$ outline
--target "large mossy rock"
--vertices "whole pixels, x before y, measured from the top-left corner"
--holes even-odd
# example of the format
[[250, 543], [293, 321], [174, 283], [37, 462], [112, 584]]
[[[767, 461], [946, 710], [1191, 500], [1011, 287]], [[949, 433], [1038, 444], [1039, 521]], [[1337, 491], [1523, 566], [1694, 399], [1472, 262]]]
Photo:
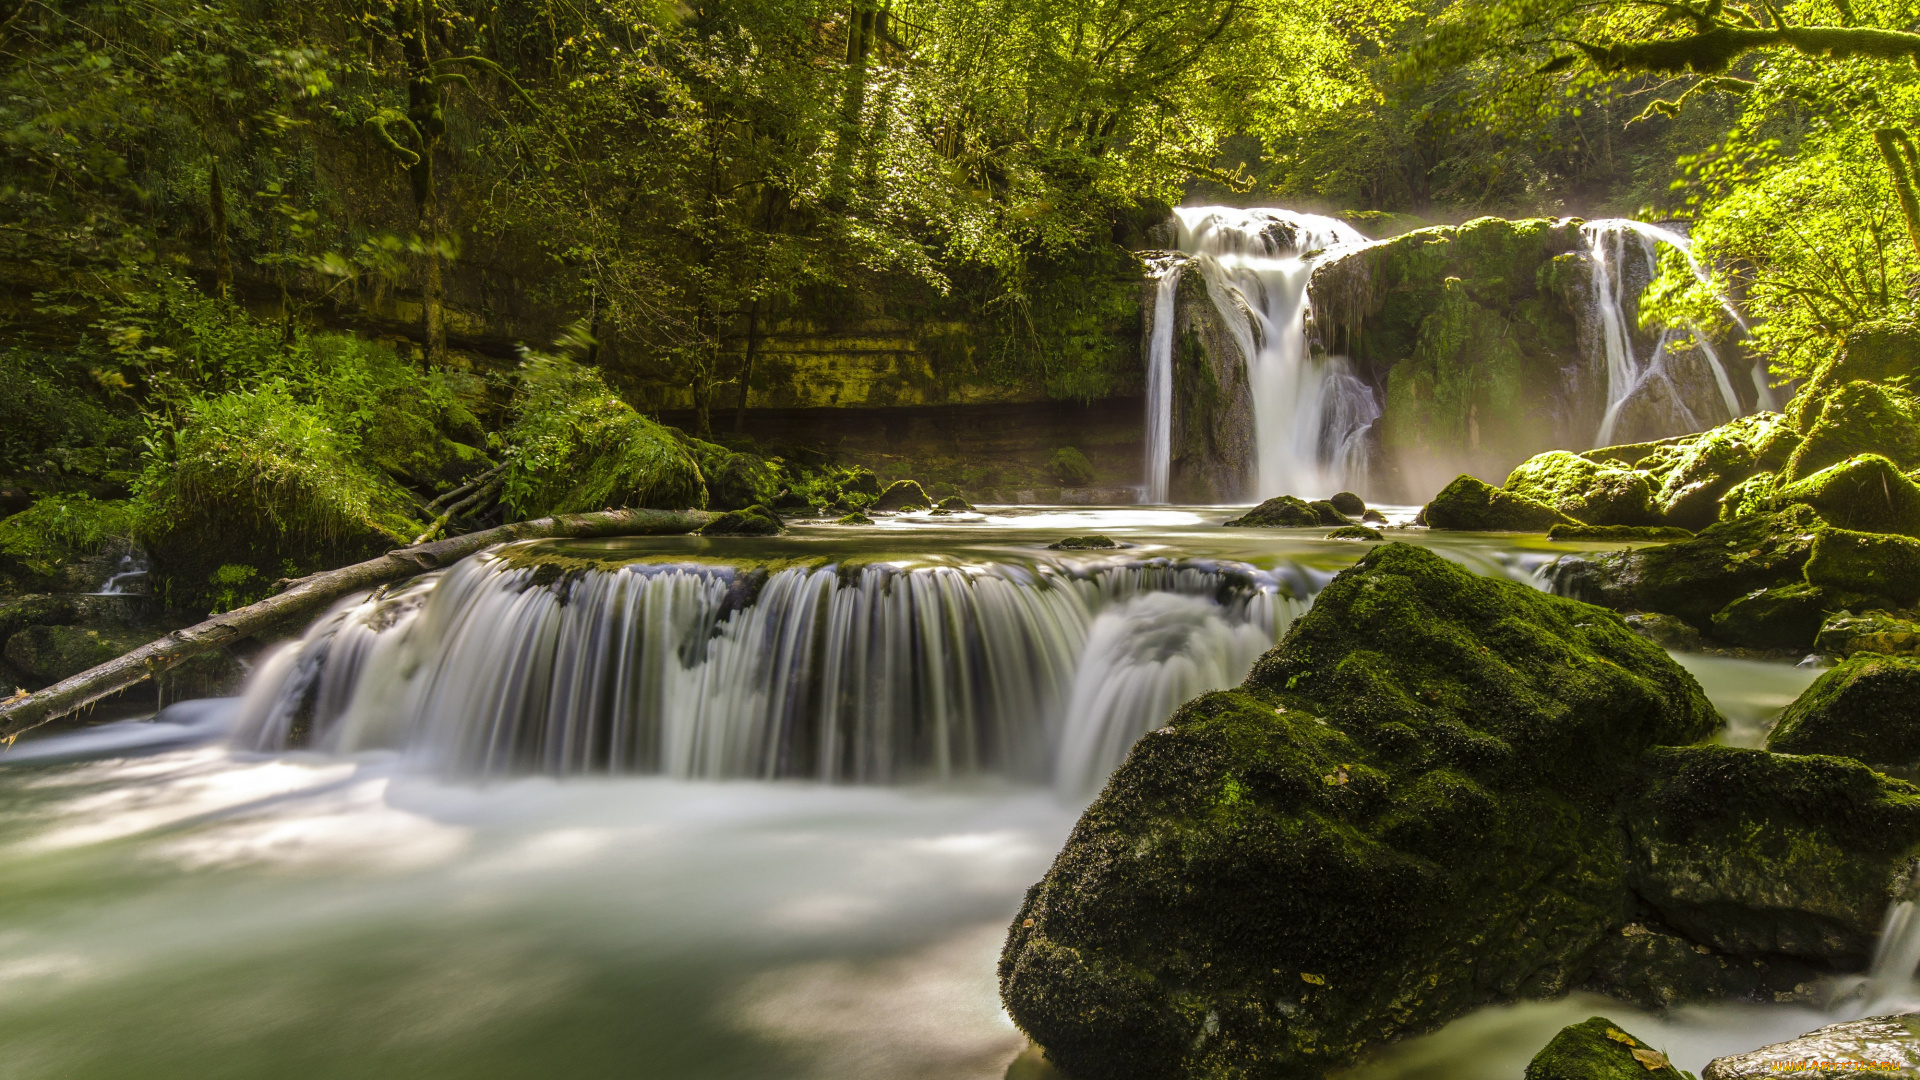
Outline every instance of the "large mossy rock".
[[1657, 1076], [1662, 1070], [1675, 1080], [1680, 1075], [1667, 1064], [1664, 1056], [1605, 1017], [1595, 1016], [1584, 1022], [1563, 1028], [1529, 1063], [1523, 1080], [1647, 1080], [1650, 1072]]
[[935, 501], [914, 480], [899, 480], [890, 485], [877, 496], [869, 508], [874, 511], [891, 512], [912, 509], [926, 509], [932, 507]]
[[1799, 756], [1720, 746], [1661, 747], [1648, 752], [1644, 769], [1625, 812], [1632, 845], [1629, 874], [1635, 892], [1672, 927], [1723, 952], [1746, 956], [1786, 956], [1856, 968], [1866, 964], [1887, 906], [1920, 851], [1920, 788], [1883, 775], [1855, 761], [1837, 757]]
[[1351, 523], [1328, 501], [1309, 502], [1293, 496], [1277, 496], [1263, 502], [1239, 517], [1222, 523], [1230, 527], [1310, 527], [1343, 526]]
[[[1815, 534], [1825, 524], [1809, 506], [1794, 506], [1779, 512], [1748, 516], [1709, 527], [1690, 540], [1588, 557], [1572, 556], [1562, 559], [1557, 573], [1558, 589], [1566, 594], [1620, 610], [1657, 612], [1682, 618], [1700, 630], [1711, 630], [1713, 615], [1743, 596], [1799, 582], [1813, 547]], [[1851, 586], [1837, 586], [1855, 592], [1870, 591]]]
[[1654, 498], [1654, 508], [1664, 523], [1697, 530], [1713, 523], [1720, 515], [1721, 500], [1735, 485], [1760, 472], [1780, 468], [1795, 445], [1795, 433], [1779, 414], [1765, 413], [1738, 419], [1664, 447], [1649, 455], [1651, 459], [1636, 466], [1659, 478], [1659, 487]]
[[32, 625], [16, 632], [6, 639], [0, 652], [9, 666], [41, 684], [51, 684], [116, 658], [152, 640], [152, 632], [122, 627], [92, 628], [64, 625]]
[[1424, 549], [1396, 543], [1376, 548], [1336, 579], [1238, 690], [1205, 694], [1136, 745], [1017, 915], [999, 967], [1009, 1013], [1066, 1073], [1087, 1080], [1148, 1080], [1205, 1075], [1312, 1076], [1350, 1059], [1368, 1044], [1435, 1026], [1484, 1003], [1563, 992], [1578, 983], [1607, 929], [1626, 922], [1625, 851], [1611, 805], [1634, 786], [1639, 753], [1652, 745], [1693, 743], [1720, 722], [1692, 677], [1607, 611], [1474, 574]]
[[1773, 500], [1776, 506], [1803, 504], [1814, 507], [1826, 521], [1841, 528], [1872, 532], [1920, 536], [1920, 487], [1901, 473], [1892, 461], [1879, 454], [1866, 454], [1837, 463], [1778, 489]]
[[1904, 602], [1920, 599], [1920, 542], [1905, 537], [1822, 527], [1813, 533], [1803, 573], [1809, 583], [1840, 592], [1848, 591], [1883, 596]]
[[1643, 526], [1653, 524], [1652, 491], [1644, 475], [1610, 462], [1597, 462], [1563, 451], [1552, 451], [1532, 457], [1511, 472], [1502, 486], [1508, 493], [1543, 503], [1580, 522], [1598, 526]]
[[1857, 325], [1849, 331], [1841, 349], [1834, 359], [1818, 370], [1787, 407], [1787, 413], [1796, 430], [1807, 433], [1819, 419], [1827, 397], [1840, 387], [1856, 381], [1879, 383], [1920, 375], [1920, 327], [1902, 320], [1876, 320]]
[[1528, 497], [1491, 486], [1470, 475], [1462, 474], [1440, 491], [1422, 511], [1422, 521], [1432, 528], [1468, 531], [1522, 531], [1543, 532], [1555, 525], [1580, 524], [1553, 507]]
[[1843, 612], [1826, 620], [1818, 631], [1815, 643], [1816, 651], [1830, 656], [1849, 657], [1860, 654], [1876, 654], [1890, 656], [1920, 656], [1920, 623], [1910, 618], [1885, 611], [1868, 610], [1858, 614]]
[[[1211, 296], [1203, 271], [1189, 263], [1170, 271], [1179, 274], [1171, 312], [1173, 398], [1170, 421], [1169, 495], [1176, 503], [1233, 503], [1252, 495], [1253, 470], [1256, 459], [1252, 393], [1248, 375], [1246, 350], [1214, 303], [1221, 297]], [[1158, 285], [1149, 281], [1143, 298], [1149, 340], [1159, 330], [1151, 323], [1160, 316], [1154, 292]], [[1252, 319], [1244, 310], [1237, 313], [1243, 323]]]
[[1786, 709], [1767, 740], [1767, 748], [1778, 753], [1839, 755], [1877, 766], [1906, 769], [1920, 763], [1920, 658], [1863, 654], [1847, 660], [1824, 673]]
[[1920, 463], [1920, 421], [1916, 421], [1916, 404], [1912, 398], [1875, 383], [1857, 380], [1837, 388], [1821, 402], [1818, 416], [1780, 472], [1783, 483], [1791, 483], [1861, 454], [1878, 454], [1892, 460], [1902, 470]]
[[1713, 638], [1725, 643], [1748, 648], [1805, 650], [1811, 648], [1826, 619], [1843, 611], [1885, 605], [1884, 599], [1865, 594], [1824, 588], [1799, 582], [1754, 592], [1736, 599], [1711, 616]]
[[670, 430], [640, 415], [608, 387], [598, 371], [560, 358], [535, 357], [522, 364], [520, 386], [507, 436], [510, 449], [503, 502], [520, 518], [624, 508], [685, 509], [707, 506], [706, 484], [697, 463]]

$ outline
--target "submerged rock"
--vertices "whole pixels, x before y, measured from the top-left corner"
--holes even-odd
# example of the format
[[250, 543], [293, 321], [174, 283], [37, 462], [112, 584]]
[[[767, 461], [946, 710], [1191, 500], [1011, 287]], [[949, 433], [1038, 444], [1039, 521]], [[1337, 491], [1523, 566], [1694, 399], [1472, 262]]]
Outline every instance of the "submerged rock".
[[1815, 651], [1831, 656], [1846, 657], [1868, 653], [1895, 656], [1920, 655], [1920, 622], [1883, 611], [1869, 611], [1858, 616], [1846, 611], [1827, 619], [1818, 632], [1815, 642]]
[[1672, 526], [1626, 525], [1575, 525], [1557, 524], [1548, 529], [1548, 539], [1559, 541], [1657, 541], [1664, 542], [1691, 539], [1695, 534], [1688, 530]]
[[1920, 1065], [1920, 1013], [1872, 1017], [1823, 1027], [1793, 1040], [1772, 1044], [1747, 1053], [1714, 1058], [1702, 1072], [1702, 1080], [1771, 1080], [1785, 1074], [1817, 1080], [1854, 1080], [1863, 1075], [1911, 1076]]
[[1121, 546], [1110, 538], [1103, 535], [1094, 534], [1082, 537], [1068, 537], [1049, 545], [1049, 549], [1058, 550], [1080, 550], [1113, 549]]
[[1678, 1071], [1672, 1068], [1663, 1054], [1623, 1030], [1608, 1018], [1596, 1016], [1584, 1022], [1563, 1028], [1527, 1066], [1524, 1080], [1645, 1080], [1650, 1075], [1664, 1073], [1678, 1080]]
[[1871, 765], [1905, 769], [1920, 763], [1920, 659], [1864, 654], [1851, 658], [1824, 673], [1785, 710], [1766, 743], [1769, 750], [1787, 754], [1822, 754], [1849, 757]]
[[1347, 518], [1332, 507], [1330, 502], [1319, 501], [1311, 503], [1293, 496], [1284, 495], [1268, 499], [1239, 517], [1223, 523], [1231, 527], [1307, 527], [1349, 524]]
[[1885, 596], [1904, 602], [1920, 598], [1920, 542], [1902, 537], [1831, 528], [1820, 528], [1813, 533], [1803, 575], [1808, 582], [1833, 589]]
[[1596, 462], [1564, 451], [1552, 451], [1529, 458], [1509, 474], [1503, 486], [1508, 493], [1541, 502], [1587, 525], [1614, 526], [1647, 525], [1653, 523], [1652, 490], [1643, 474], [1611, 463]]
[[1342, 527], [1327, 534], [1326, 539], [1337, 540], [1384, 541], [1385, 537], [1379, 530], [1357, 524]]
[[1425, 523], [1432, 528], [1471, 531], [1544, 531], [1557, 524], [1579, 524], [1555, 508], [1531, 498], [1494, 487], [1463, 473], [1438, 493], [1422, 512]]
[[740, 510], [725, 513], [699, 530], [702, 535], [712, 536], [733, 535], [756, 536], [775, 535], [785, 530], [785, 525], [775, 512], [762, 505], [757, 504]]
[[1470, 572], [1420, 547], [1388, 543], [1336, 578], [1239, 689], [1202, 695], [1137, 743], [1016, 916], [1000, 965], [1002, 994], [1011, 1015], [1066, 1073], [1088, 1080], [1149, 1080], [1200, 1075], [1312, 1075], [1347, 1061], [1369, 1044], [1436, 1025], [1488, 1002], [1561, 993], [1578, 983], [1608, 928], [1626, 922], [1625, 864], [1612, 802], [1633, 786], [1639, 752], [1652, 745], [1694, 743], [1720, 722], [1691, 677], [1611, 613]]
[[1636, 893], [1673, 928], [1720, 951], [1745, 956], [1786, 956], [1853, 969], [1866, 965], [1891, 896], [1920, 852], [1920, 789], [1845, 758], [1779, 754], [1768, 751], [1704, 745], [1659, 747], [1649, 751], [1625, 815], [1631, 842], [1628, 877]]
[[935, 503], [915, 480], [899, 480], [888, 486], [868, 508], [873, 511], [888, 512], [929, 508]]

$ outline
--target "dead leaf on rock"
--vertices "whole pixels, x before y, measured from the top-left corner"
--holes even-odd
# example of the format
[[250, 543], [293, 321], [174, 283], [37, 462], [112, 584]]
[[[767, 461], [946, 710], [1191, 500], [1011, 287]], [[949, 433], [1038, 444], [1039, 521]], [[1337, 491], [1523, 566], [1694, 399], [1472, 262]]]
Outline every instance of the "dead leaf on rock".
[[1306, 973], [1302, 972], [1300, 976], [1304, 982], [1318, 986], [1324, 986], [1326, 982], [1325, 978], [1321, 975]]
[[1636, 1048], [1631, 1051], [1633, 1057], [1649, 1072], [1659, 1071], [1670, 1067], [1670, 1062], [1664, 1054], [1649, 1048]]
[[1621, 1043], [1628, 1047], [1637, 1047], [1637, 1042], [1630, 1035], [1616, 1028], [1609, 1028], [1605, 1035], [1609, 1039]]

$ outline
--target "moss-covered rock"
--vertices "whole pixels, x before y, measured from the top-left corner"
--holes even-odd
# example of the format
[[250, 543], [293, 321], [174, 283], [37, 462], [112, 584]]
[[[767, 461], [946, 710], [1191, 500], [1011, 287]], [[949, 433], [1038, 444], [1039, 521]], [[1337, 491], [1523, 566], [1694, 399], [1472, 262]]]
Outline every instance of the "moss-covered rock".
[[1311, 1076], [1344, 1062], [1371, 1043], [1436, 1025], [1487, 1002], [1556, 993], [1574, 986], [1607, 927], [1627, 921], [1621, 845], [1608, 806], [1632, 781], [1641, 748], [1701, 739], [1719, 720], [1693, 680], [1660, 649], [1628, 631], [1615, 615], [1510, 582], [1480, 577], [1420, 547], [1387, 543], [1338, 576], [1239, 690], [1208, 694], [1181, 708], [1168, 727], [1140, 739], [1016, 916], [999, 970], [1008, 1011], [1066, 1073], [1089, 1080], [1147, 1080], [1204, 1075]]
[[1857, 615], [1846, 612], [1831, 616], [1821, 626], [1815, 640], [1815, 651], [1831, 656], [1848, 657], [1860, 654], [1876, 654], [1890, 656], [1920, 656], [1920, 622], [1884, 611], [1870, 611]]
[[[1170, 497], [1177, 502], [1211, 504], [1238, 502], [1251, 494], [1254, 464], [1257, 460], [1252, 395], [1245, 352], [1230, 323], [1216, 306], [1203, 271], [1188, 262], [1169, 270], [1178, 274], [1172, 312], [1172, 389], [1168, 480]], [[1161, 315], [1153, 295], [1158, 283], [1148, 282], [1143, 307], [1147, 337], [1158, 332], [1152, 322]]]
[[1048, 545], [1049, 550], [1086, 550], [1113, 549], [1121, 546], [1109, 537], [1097, 534], [1092, 535], [1068, 537]]
[[834, 524], [845, 525], [874, 525], [874, 520], [865, 514], [856, 511], [835, 519]]
[[14, 634], [30, 626], [63, 624], [77, 621], [79, 613], [73, 600], [69, 596], [49, 595], [24, 595], [0, 599], [0, 644], [4, 644]]
[[1784, 955], [1851, 968], [1865, 965], [1895, 886], [1920, 848], [1920, 790], [1845, 758], [1789, 755], [1719, 746], [1653, 748], [1625, 811], [1632, 847], [1629, 876], [1636, 893], [1676, 929], [1721, 951], [1745, 956]]
[[1879, 454], [1892, 460], [1902, 470], [1920, 463], [1920, 420], [1916, 420], [1916, 403], [1911, 398], [1882, 385], [1857, 380], [1835, 389], [1821, 404], [1818, 417], [1781, 471], [1782, 483], [1790, 483], [1862, 454]]
[[843, 496], [863, 496], [869, 499], [878, 497], [883, 489], [875, 473], [864, 467], [856, 466], [850, 469], [838, 485], [838, 491]]
[[1807, 582], [1830, 589], [1889, 597], [1904, 602], [1920, 599], [1920, 542], [1905, 537], [1822, 527], [1813, 533], [1803, 573]]
[[1054, 451], [1049, 460], [1048, 467], [1054, 479], [1064, 486], [1083, 487], [1092, 484], [1097, 476], [1091, 464], [1082, 452], [1074, 447], [1062, 447]]
[[781, 490], [781, 478], [778, 471], [758, 455], [734, 452], [725, 452], [708, 461], [702, 461], [701, 468], [706, 484], [709, 508], [721, 510], [743, 509], [752, 505], [770, 503]]
[[1347, 524], [1347, 519], [1326, 502], [1311, 503], [1293, 496], [1283, 495], [1268, 499], [1239, 517], [1223, 523], [1231, 527], [1309, 527]]
[[1812, 648], [1820, 628], [1830, 615], [1844, 610], [1871, 605], [1883, 605], [1885, 601], [1864, 594], [1840, 591], [1797, 582], [1771, 589], [1754, 591], [1733, 601], [1712, 616], [1712, 635], [1721, 642], [1749, 648], [1806, 650]]
[[914, 480], [899, 480], [888, 486], [868, 508], [874, 511], [889, 512], [930, 508], [935, 502]]
[[700, 529], [700, 534], [710, 536], [738, 535], [753, 536], [775, 535], [785, 530], [785, 525], [777, 514], [763, 505], [756, 504], [740, 510], [731, 511], [721, 515]]
[[1778, 475], [1772, 472], [1760, 472], [1730, 487], [1719, 499], [1718, 520], [1725, 521], [1750, 514], [1763, 512], [1774, 507], [1773, 494], [1778, 485]]
[[974, 511], [975, 507], [965, 499], [957, 495], [950, 495], [940, 499], [937, 505], [937, 509], [951, 513]]
[[1557, 524], [1579, 524], [1557, 509], [1531, 498], [1495, 488], [1469, 475], [1462, 474], [1440, 491], [1422, 510], [1422, 519], [1431, 528], [1470, 531], [1544, 531]]
[[1791, 402], [1786, 411], [1795, 429], [1803, 433], [1810, 431], [1819, 418], [1827, 397], [1839, 388], [1856, 381], [1883, 383], [1920, 374], [1920, 328], [1903, 320], [1876, 320], [1859, 324], [1850, 330], [1837, 356], [1817, 371]]
[[1592, 956], [1593, 969], [1586, 987], [1651, 1011], [1684, 1004], [1729, 999], [1769, 1001], [1821, 975], [1818, 966], [1782, 958], [1737, 957], [1715, 951], [1664, 929], [1633, 922], [1605, 940]]
[[1529, 458], [1509, 474], [1503, 486], [1508, 493], [1541, 502], [1585, 524], [1608, 526], [1639, 526], [1653, 524], [1652, 490], [1643, 474], [1609, 463], [1600, 463], [1563, 451], [1552, 451]]
[[[1782, 511], [1717, 523], [1690, 540], [1594, 556], [1562, 558], [1557, 568], [1557, 588], [1566, 594], [1617, 609], [1656, 612], [1680, 617], [1700, 629], [1710, 629], [1712, 616], [1743, 595], [1800, 581], [1822, 519], [1808, 506], [1794, 506]], [[1869, 591], [1856, 586], [1835, 584], [1836, 589], [1858, 592]]]
[[1692, 531], [1673, 526], [1627, 525], [1573, 525], [1557, 524], [1548, 529], [1548, 539], [1558, 541], [1667, 542], [1690, 539], [1695, 535]]
[[1806, 504], [1815, 508], [1826, 521], [1839, 527], [1864, 531], [1920, 536], [1920, 487], [1903, 475], [1889, 459], [1877, 454], [1866, 454], [1835, 464], [1791, 484], [1780, 487], [1773, 498], [1776, 505]]
[[8, 636], [0, 652], [9, 666], [41, 684], [53, 683], [119, 657], [151, 640], [152, 634], [129, 628], [89, 628], [61, 625], [31, 625]]
[[1384, 541], [1385, 537], [1379, 530], [1369, 527], [1355, 524], [1341, 527], [1327, 534], [1326, 539], [1332, 540], [1377, 541]]
[[1702, 651], [1705, 647], [1705, 641], [1700, 631], [1687, 622], [1675, 616], [1655, 613], [1636, 613], [1625, 615], [1623, 620], [1629, 629], [1666, 649], [1676, 651]]
[[1644, 1080], [1664, 1074], [1678, 1080], [1679, 1074], [1660, 1052], [1625, 1031], [1606, 1017], [1596, 1016], [1584, 1022], [1563, 1028], [1530, 1062], [1525, 1073], [1525, 1080]]
[[1840, 755], [1880, 767], [1909, 768], [1920, 763], [1920, 659], [1864, 654], [1847, 660], [1824, 673], [1785, 710], [1766, 743], [1768, 749], [1779, 753]]
[[1367, 507], [1363, 499], [1353, 492], [1343, 491], [1335, 494], [1327, 500], [1336, 511], [1348, 517], [1359, 518], [1367, 512]]
[[1792, 433], [1780, 414], [1765, 413], [1737, 419], [1692, 438], [1664, 475], [1654, 499], [1655, 509], [1665, 523], [1698, 530], [1719, 519], [1721, 498], [1738, 483], [1782, 461]]
[[88, 561], [110, 548], [130, 544], [136, 528], [138, 509], [128, 500], [99, 500], [79, 492], [43, 495], [25, 509], [0, 520], [0, 581], [11, 579], [17, 588], [77, 591], [91, 590], [99, 582], [88, 579]]
[[506, 439], [511, 446], [502, 500], [516, 515], [525, 518], [623, 508], [686, 509], [707, 506], [707, 488], [699, 467], [671, 430], [643, 417], [611, 391], [597, 371], [563, 359], [536, 356], [522, 364], [520, 385]]

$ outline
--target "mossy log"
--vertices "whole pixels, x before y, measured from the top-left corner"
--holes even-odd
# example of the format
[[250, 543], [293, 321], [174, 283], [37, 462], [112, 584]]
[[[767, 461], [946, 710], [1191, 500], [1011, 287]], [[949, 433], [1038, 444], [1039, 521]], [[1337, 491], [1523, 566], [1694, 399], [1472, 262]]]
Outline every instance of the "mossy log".
[[495, 544], [541, 538], [684, 534], [692, 532], [716, 517], [707, 512], [630, 509], [540, 518], [399, 549], [357, 564], [296, 579], [279, 594], [175, 632], [33, 694], [0, 703], [0, 740], [6, 740], [162, 673], [195, 656], [217, 649], [315, 610], [344, 595], [445, 567]]

